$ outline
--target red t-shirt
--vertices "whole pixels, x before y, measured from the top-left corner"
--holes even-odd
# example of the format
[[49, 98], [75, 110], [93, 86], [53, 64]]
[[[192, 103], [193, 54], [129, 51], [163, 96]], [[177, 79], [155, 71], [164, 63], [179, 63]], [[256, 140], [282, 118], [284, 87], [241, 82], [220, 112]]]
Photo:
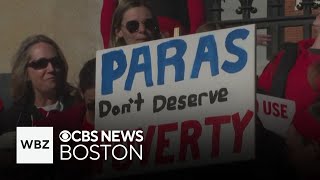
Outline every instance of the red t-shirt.
[[[308, 49], [314, 44], [314, 39], [307, 40], [303, 40], [298, 43], [298, 55], [295, 66], [289, 72], [286, 84], [285, 94], [285, 98], [291, 100], [295, 101], [296, 105], [296, 112], [302, 111], [306, 109], [315, 102], [318, 97], [320, 97], [320, 92], [313, 90], [308, 80], [308, 68], [314, 63], [320, 62], [320, 54], [316, 53], [312, 50]], [[285, 51], [281, 51], [266, 67], [260, 76], [258, 82], [258, 88], [259, 88], [267, 92], [269, 92], [271, 88], [272, 80], [273, 76], [276, 71], [280, 61]]]

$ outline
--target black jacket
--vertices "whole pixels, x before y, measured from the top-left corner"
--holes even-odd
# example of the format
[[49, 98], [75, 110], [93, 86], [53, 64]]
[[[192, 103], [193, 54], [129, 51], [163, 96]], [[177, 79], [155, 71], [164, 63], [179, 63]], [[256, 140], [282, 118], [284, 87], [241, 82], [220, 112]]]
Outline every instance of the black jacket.
[[[31, 96], [24, 96], [14, 103], [12, 107], [5, 111], [0, 114], [0, 135], [6, 133], [6, 132], [15, 131], [17, 126], [31, 126], [32, 124], [31, 115], [33, 116], [34, 120], [40, 120], [44, 118], [37, 108], [33, 103]], [[65, 91], [61, 97], [59, 99], [62, 103], [64, 107], [64, 109], [66, 109], [70, 107], [74, 104], [80, 101], [80, 96], [78, 92], [75, 88], [71, 86], [67, 86]]]

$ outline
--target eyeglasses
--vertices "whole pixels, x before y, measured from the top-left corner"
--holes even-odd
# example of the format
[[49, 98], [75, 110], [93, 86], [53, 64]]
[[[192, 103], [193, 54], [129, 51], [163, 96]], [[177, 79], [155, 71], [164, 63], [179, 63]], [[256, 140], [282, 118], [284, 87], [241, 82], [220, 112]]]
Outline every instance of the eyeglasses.
[[95, 101], [94, 101], [92, 102], [91, 102], [87, 104], [86, 105], [87, 109], [90, 111], [94, 111], [95, 109]]
[[37, 60], [31, 62], [27, 64], [27, 67], [30, 67], [36, 70], [43, 69], [47, 67], [49, 63], [51, 63], [53, 67], [62, 67], [63, 65], [62, 61], [59, 57], [55, 56], [57, 57], [49, 58], [41, 58]]
[[[140, 22], [136, 20], [131, 20], [133, 21], [128, 21], [125, 26], [130, 33], [138, 32], [140, 24]], [[157, 29], [157, 27], [153, 19], [146, 19], [145, 21], [141, 22], [145, 27], [147, 29], [153, 31]]]

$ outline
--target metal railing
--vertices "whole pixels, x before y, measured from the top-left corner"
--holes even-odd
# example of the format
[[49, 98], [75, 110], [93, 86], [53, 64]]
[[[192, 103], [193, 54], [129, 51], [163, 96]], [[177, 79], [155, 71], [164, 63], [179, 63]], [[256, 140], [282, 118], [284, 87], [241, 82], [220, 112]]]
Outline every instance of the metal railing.
[[303, 27], [303, 38], [310, 38], [312, 35], [312, 23], [316, 17], [312, 14], [312, 10], [320, 7], [320, 5], [316, 3], [317, 0], [302, 0], [297, 6], [297, 10], [303, 11], [303, 15], [293, 16], [285, 16], [285, 0], [267, 0], [267, 18], [251, 18], [251, 14], [257, 13], [258, 9], [252, 6], [254, 0], [239, 0], [240, 5], [235, 12], [229, 12], [232, 13], [241, 14], [243, 18], [236, 20], [221, 20], [221, 15], [224, 10], [220, 4], [226, 0], [208, 0], [211, 7], [207, 9], [209, 15], [210, 13], [210, 18], [207, 20], [213, 23], [223, 23], [228, 25], [237, 24], [256, 24], [257, 29], [267, 29], [268, 34], [272, 35], [272, 42], [268, 45], [267, 50], [268, 56], [274, 54], [279, 50], [280, 46], [284, 41], [284, 29], [287, 27]]

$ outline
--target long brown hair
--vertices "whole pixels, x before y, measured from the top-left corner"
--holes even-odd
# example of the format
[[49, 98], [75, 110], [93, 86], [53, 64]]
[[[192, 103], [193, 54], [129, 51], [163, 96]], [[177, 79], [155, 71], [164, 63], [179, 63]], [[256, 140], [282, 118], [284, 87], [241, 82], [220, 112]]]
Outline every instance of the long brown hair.
[[29, 52], [31, 47], [36, 44], [41, 42], [46, 43], [52, 46], [56, 52], [58, 57], [63, 63], [62, 73], [62, 77], [63, 85], [65, 85], [67, 79], [68, 65], [65, 57], [62, 51], [55, 41], [54, 41], [50, 38], [44, 35], [40, 34], [36, 35], [33, 35], [28, 37], [23, 41], [22, 42], [15, 55], [13, 60], [12, 77], [12, 92], [14, 100], [14, 101], [18, 101], [21, 98], [26, 95], [30, 96], [33, 92], [31, 84], [28, 80], [28, 74], [27, 76], [26, 66], [29, 61], [31, 57]]

